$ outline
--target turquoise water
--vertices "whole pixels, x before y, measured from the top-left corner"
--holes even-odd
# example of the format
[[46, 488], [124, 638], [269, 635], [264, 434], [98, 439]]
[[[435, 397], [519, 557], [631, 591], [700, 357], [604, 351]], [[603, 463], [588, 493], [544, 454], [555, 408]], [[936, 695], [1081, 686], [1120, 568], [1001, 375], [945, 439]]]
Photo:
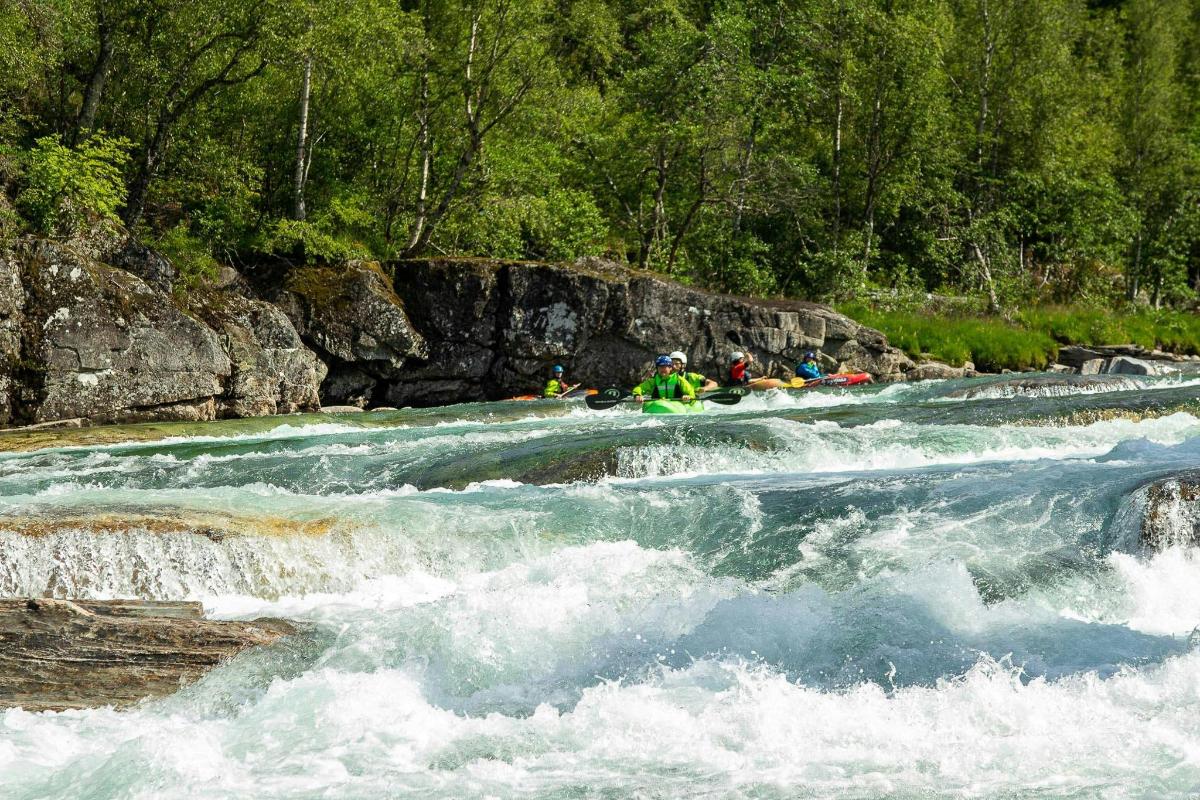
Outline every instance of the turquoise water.
[[478, 404], [357, 416], [281, 418], [254, 431], [219, 421], [162, 441], [54, 448], [0, 456], [0, 596], [197, 598], [218, 618], [282, 616], [301, 621], [304, 633], [283, 645], [241, 656], [175, 696], [126, 711], [0, 712], [0, 798], [788, 797], [1190, 797], [1200, 792], [1200, 656], [1188, 643], [1200, 619], [1200, 551], [1188, 546], [1147, 553], [1138, 543], [1141, 486], [1200, 462], [1197, 382], [1132, 379], [1104, 390], [1043, 387], [1015, 396], [988, 379], [762, 396], [685, 419], [587, 410], [580, 404]]

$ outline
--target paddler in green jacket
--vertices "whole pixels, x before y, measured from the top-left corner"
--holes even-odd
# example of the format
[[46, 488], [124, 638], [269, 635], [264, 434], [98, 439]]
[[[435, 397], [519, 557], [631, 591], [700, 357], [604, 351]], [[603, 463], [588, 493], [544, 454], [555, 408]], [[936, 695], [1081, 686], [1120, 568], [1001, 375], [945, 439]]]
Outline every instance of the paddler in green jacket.
[[555, 365], [552, 369], [552, 377], [547, 383], [544, 390], [543, 397], [547, 399], [555, 399], [560, 398], [578, 386], [570, 386], [564, 378], [564, 369], [562, 365]]
[[632, 393], [640, 403], [650, 399], [671, 399], [690, 404], [695, 398], [695, 390], [686, 378], [676, 373], [671, 357], [667, 355], [659, 355], [655, 362], [657, 373], [632, 389]]
[[675, 372], [685, 378], [697, 392], [706, 392], [718, 388], [718, 384], [714, 381], [699, 373], [687, 371], [687, 356], [681, 351], [675, 351], [670, 354]]

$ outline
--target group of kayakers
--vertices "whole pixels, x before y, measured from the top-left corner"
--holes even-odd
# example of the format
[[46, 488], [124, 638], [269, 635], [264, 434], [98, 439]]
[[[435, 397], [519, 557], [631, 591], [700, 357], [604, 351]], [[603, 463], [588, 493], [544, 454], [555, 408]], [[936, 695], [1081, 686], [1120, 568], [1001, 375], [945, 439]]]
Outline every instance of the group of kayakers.
[[[695, 399], [698, 392], [707, 392], [718, 388], [718, 382], [700, 373], [688, 370], [687, 355], [680, 350], [656, 357], [654, 374], [632, 389], [633, 396], [640, 402], [652, 399], [669, 399], [688, 403]], [[729, 368], [723, 385], [756, 388], [771, 388], [780, 382], [768, 378], [756, 377], [752, 374], [753, 357], [749, 352], [735, 351], [730, 354]], [[561, 398], [578, 388], [578, 384], [572, 385], [566, 380], [564, 366], [556, 364], [542, 394], [546, 398]], [[815, 352], [809, 351], [796, 367], [796, 375], [806, 380], [819, 380], [825, 376], [818, 363]]]

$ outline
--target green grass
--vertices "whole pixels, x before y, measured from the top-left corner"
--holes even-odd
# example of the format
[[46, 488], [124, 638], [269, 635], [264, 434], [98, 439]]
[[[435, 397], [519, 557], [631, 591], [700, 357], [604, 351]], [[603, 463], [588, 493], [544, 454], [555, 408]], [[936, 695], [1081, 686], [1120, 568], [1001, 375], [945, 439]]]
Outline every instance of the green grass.
[[861, 323], [882, 331], [891, 343], [915, 359], [925, 356], [957, 366], [971, 360], [982, 371], [1042, 369], [1054, 360], [1060, 345], [1133, 344], [1187, 354], [1200, 354], [1200, 315], [1181, 311], [1144, 309], [1124, 312], [1085, 307], [1042, 307], [1019, 312], [1011, 322], [995, 316], [968, 314], [937, 314], [907, 310], [881, 310], [861, 304], [846, 304], [838, 310]]

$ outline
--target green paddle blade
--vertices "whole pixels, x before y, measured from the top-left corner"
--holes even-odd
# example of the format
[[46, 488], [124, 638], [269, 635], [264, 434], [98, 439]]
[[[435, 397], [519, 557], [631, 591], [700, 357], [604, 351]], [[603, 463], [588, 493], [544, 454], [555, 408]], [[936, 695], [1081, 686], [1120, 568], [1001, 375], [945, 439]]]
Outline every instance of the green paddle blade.
[[600, 390], [596, 395], [590, 395], [585, 398], [585, 402], [588, 407], [594, 410], [602, 410], [609, 409], [620, 403], [625, 401], [630, 398], [630, 394], [627, 390], [617, 387], [610, 387]]
[[728, 387], [730, 388], [721, 389], [699, 396], [698, 399], [724, 405], [736, 405], [744, 397], [749, 394], [751, 390], [746, 387]]

